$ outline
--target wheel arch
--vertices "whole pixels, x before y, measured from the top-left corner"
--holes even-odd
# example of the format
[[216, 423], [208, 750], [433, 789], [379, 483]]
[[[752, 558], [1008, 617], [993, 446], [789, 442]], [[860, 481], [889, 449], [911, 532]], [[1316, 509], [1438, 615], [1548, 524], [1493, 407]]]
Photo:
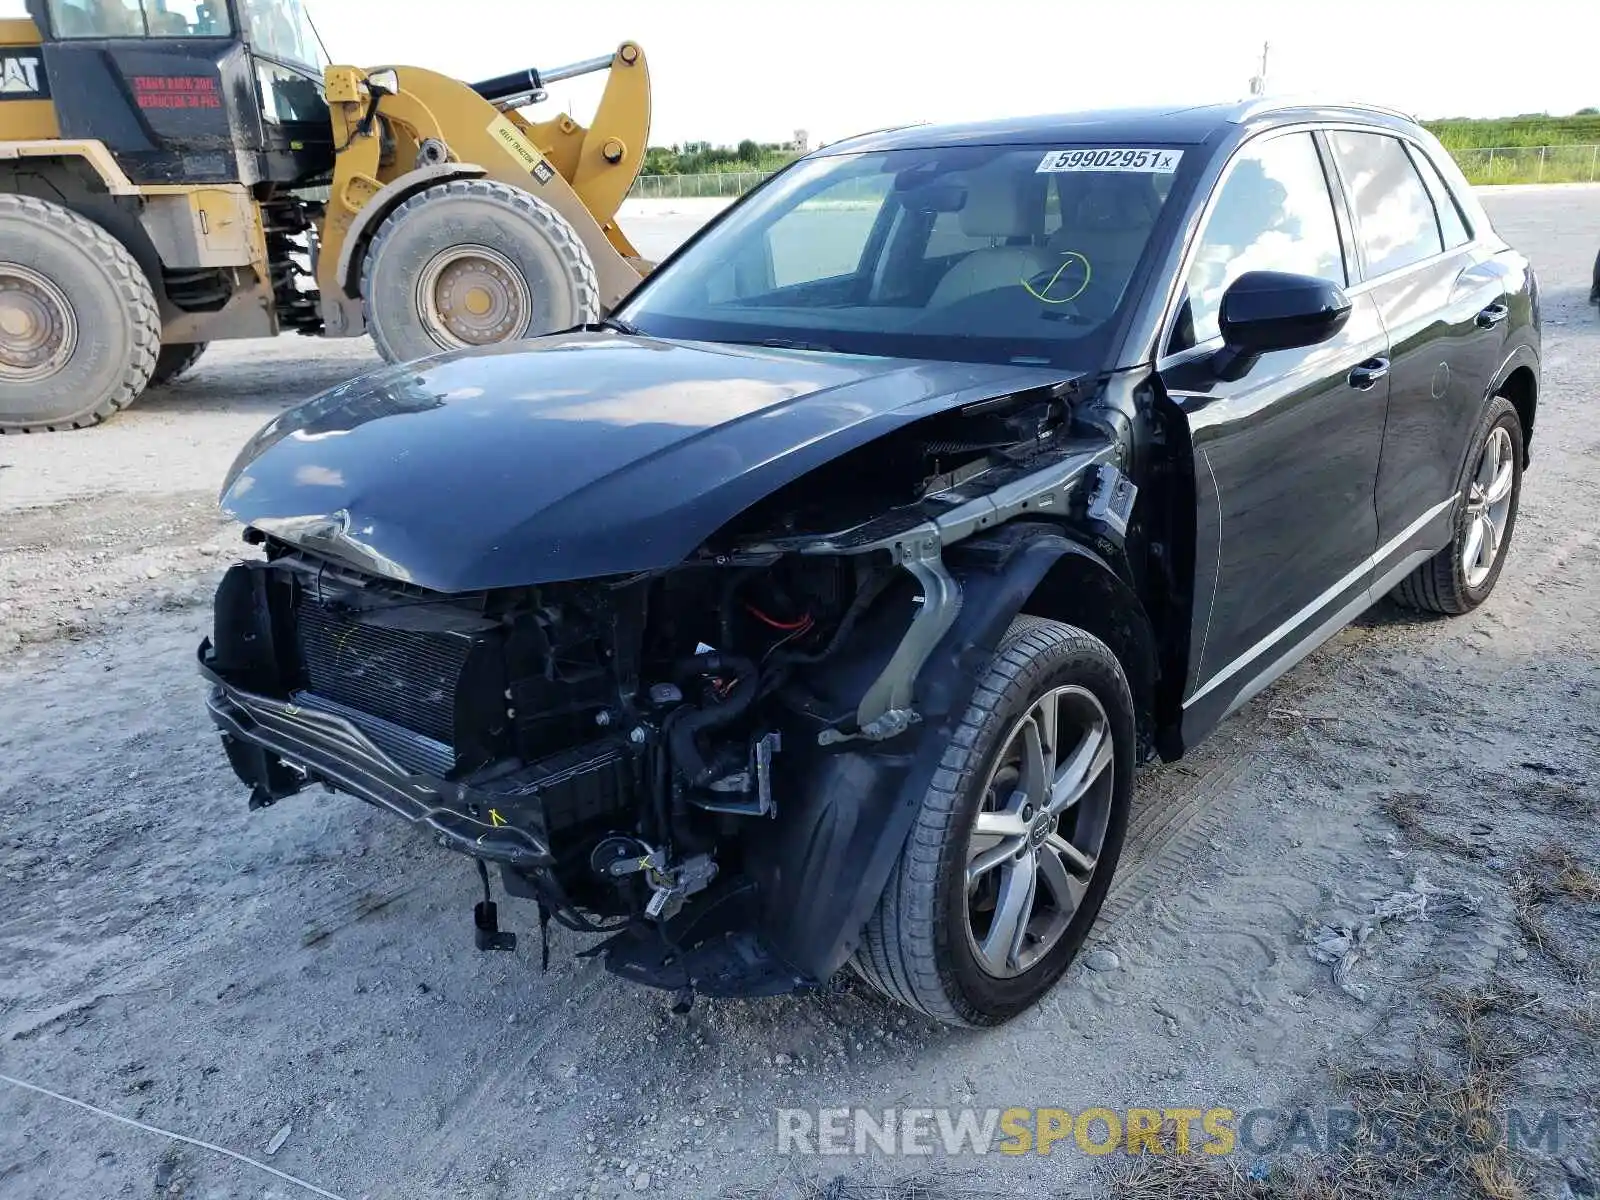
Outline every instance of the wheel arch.
[[[763, 895], [763, 937], [803, 978], [822, 980], [843, 966], [857, 947], [915, 822], [921, 800], [999, 644], [1015, 618], [1023, 613], [1060, 619], [1056, 613], [1086, 614], [1069, 596], [1071, 588], [1088, 586], [1099, 597], [1131, 598], [1132, 592], [1106, 560], [1060, 525], [1018, 521], [950, 547], [944, 563], [961, 590], [959, 613], [917, 675], [914, 706], [921, 720], [909, 732], [882, 742], [855, 741], [826, 752], [814, 746], [785, 745], [786, 766], [793, 770], [771, 833], [752, 847], [751, 871]], [[842, 669], [870, 678], [886, 640], [892, 644], [904, 630], [885, 616], [879, 623], [867, 619], [838, 656]], [[1135, 661], [1153, 661], [1153, 643], [1141, 606], [1133, 599], [1128, 626], [1122, 633], [1102, 620], [1094, 623], [1125, 644]], [[1140, 687], [1154, 690], [1149, 676]]]
[[55, 149], [51, 154], [36, 146], [18, 151], [19, 144], [0, 145], [0, 191], [26, 195], [62, 206], [98, 225], [119, 242], [140, 266], [165, 315], [168, 306], [160, 254], [140, 219], [141, 195], [99, 143], [50, 143]]
[[1517, 413], [1523, 432], [1523, 467], [1531, 461], [1531, 444], [1537, 412], [1538, 388], [1537, 361], [1528, 347], [1519, 347], [1497, 373], [1495, 385], [1491, 388], [1486, 400], [1499, 395], [1510, 402]]
[[1074, 541], [1046, 573], [1023, 604], [1020, 612], [1074, 626], [1104, 641], [1122, 665], [1132, 691], [1139, 728], [1141, 757], [1146, 757], [1156, 742], [1157, 720], [1158, 649], [1152, 626], [1136, 593], [1100, 555]]
[[380, 188], [354, 216], [342, 242], [336, 272], [336, 280], [341, 291], [352, 300], [360, 299], [360, 279], [365, 256], [378, 230], [393, 211], [417, 193], [442, 182], [486, 177], [489, 171], [475, 164], [450, 162], [414, 169]]

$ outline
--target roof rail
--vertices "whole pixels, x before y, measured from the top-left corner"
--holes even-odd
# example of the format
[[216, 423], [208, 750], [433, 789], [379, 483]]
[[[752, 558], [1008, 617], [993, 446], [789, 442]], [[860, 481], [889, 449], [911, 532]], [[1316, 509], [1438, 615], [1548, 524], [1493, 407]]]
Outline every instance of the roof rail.
[[1256, 116], [1281, 110], [1303, 108], [1336, 108], [1355, 109], [1411, 121], [1418, 120], [1413, 114], [1382, 105], [1315, 94], [1291, 94], [1253, 97], [1239, 102], [1231, 119], [1235, 123], [1241, 123]]

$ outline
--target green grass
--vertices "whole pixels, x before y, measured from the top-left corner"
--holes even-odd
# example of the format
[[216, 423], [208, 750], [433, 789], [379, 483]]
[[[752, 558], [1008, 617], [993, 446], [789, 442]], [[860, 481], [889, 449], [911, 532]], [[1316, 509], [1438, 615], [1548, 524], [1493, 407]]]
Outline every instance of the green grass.
[[1551, 145], [1545, 146], [1473, 149], [1452, 148], [1451, 153], [1471, 184], [1514, 184], [1600, 181], [1600, 153], [1594, 144]]
[[1494, 148], [1533, 147], [1600, 143], [1600, 113], [1565, 117], [1552, 117], [1540, 115], [1491, 119], [1451, 119], [1423, 122], [1450, 151]]
[[1600, 143], [1600, 113], [1588, 112], [1568, 117], [1554, 117], [1537, 114], [1498, 119], [1447, 119], [1423, 123], [1454, 156], [1469, 181], [1474, 184], [1546, 183], [1600, 181], [1600, 157], [1593, 148]]

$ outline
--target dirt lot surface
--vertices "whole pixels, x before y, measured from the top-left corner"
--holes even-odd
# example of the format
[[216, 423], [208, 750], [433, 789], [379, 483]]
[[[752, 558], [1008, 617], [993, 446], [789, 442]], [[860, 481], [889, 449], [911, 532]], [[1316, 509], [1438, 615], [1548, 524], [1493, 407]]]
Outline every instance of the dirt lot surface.
[[[1502, 232], [1534, 257], [1546, 294], [1545, 388], [1512, 556], [1493, 599], [1467, 619], [1429, 621], [1380, 605], [1238, 715], [1188, 760], [1144, 773], [1126, 859], [1086, 956], [1039, 1010], [996, 1032], [955, 1034], [894, 1010], [848, 979], [825, 992], [749, 1004], [702, 1001], [685, 1017], [575, 955], [586, 939], [554, 930], [550, 971], [540, 974], [532, 905], [508, 900], [501, 917], [525, 939], [515, 956], [472, 951], [470, 865], [393, 819], [345, 798], [312, 794], [249, 815], [205, 717], [192, 660], [214, 576], [238, 545], [212, 503], [235, 448], [273, 412], [376, 363], [369, 346], [291, 341], [214, 347], [193, 374], [95, 432], [0, 439], [0, 1197], [33, 1197], [1034, 1196], [1499, 1196], [1597, 1196], [1600, 983], [1600, 321], [1584, 301], [1600, 227], [1600, 188], [1505, 191], [1485, 198]], [[1242, 1151], [1220, 1170], [1104, 1160], [1077, 1152], [901, 1161], [775, 1155], [775, 1109], [791, 1106], [1231, 1107], [1342, 1102], [1401, 1111], [1418, 1098], [1561, 1113], [1561, 1143], [1528, 1153], [1341, 1159], [1342, 1191], [1271, 1190], [1312, 1185]], [[102, 1115], [107, 1113], [240, 1152], [294, 1180]], [[1339, 972], [1310, 952], [1343, 936], [1355, 950]]]

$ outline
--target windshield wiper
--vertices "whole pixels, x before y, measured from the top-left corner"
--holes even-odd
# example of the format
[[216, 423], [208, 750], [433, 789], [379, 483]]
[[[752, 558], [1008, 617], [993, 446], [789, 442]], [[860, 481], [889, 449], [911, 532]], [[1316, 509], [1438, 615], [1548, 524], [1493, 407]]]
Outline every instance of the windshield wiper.
[[610, 330], [631, 336], [643, 336], [641, 330], [626, 320], [613, 316], [609, 316], [599, 321], [597, 327]]
[[785, 349], [803, 350], [825, 352], [834, 352], [835, 348], [829, 344], [818, 342], [794, 339], [773, 338], [760, 340], [757, 344], [765, 347]]

